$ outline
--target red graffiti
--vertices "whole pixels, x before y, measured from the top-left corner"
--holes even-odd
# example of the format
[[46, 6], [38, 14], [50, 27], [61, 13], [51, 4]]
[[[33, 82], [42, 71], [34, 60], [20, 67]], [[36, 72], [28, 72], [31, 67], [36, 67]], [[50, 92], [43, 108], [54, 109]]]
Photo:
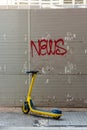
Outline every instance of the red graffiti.
[[63, 39], [53, 40], [49, 39], [51, 40], [44, 39], [40, 39], [42, 40], [38, 40], [38, 43], [36, 45], [35, 42], [31, 40], [31, 48], [32, 58], [34, 55], [35, 50], [39, 56], [52, 55], [65, 55], [67, 52], [67, 50], [59, 45], [64, 45], [64, 40]]

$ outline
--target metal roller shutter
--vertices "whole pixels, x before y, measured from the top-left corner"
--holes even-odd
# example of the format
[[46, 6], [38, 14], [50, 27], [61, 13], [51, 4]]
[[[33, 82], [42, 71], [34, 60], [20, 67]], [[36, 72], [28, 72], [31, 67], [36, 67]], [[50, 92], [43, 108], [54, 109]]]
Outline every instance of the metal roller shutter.
[[[57, 9], [53, 10], [49, 9], [47, 10], [31, 10], [31, 40], [35, 43], [32, 46], [31, 54], [33, 53], [33, 56], [31, 55], [31, 69], [36, 69], [41, 71], [41, 75], [38, 76], [36, 82], [33, 93], [33, 98], [37, 105], [43, 106], [41, 105], [47, 106], [47, 105], [51, 106], [68, 107], [87, 107], [87, 27], [86, 29], [87, 23], [87, 9]], [[38, 40], [45, 39], [49, 41], [49, 40], [49, 39], [56, 40], [60, 38], [64, 39], [64, 47], [60, 42], [59, 46], [61, 46], [67, 50], [67, 53], [64, 55], [51, 55], [53, 54], [48, 55], [46, 49], [50, 50], [49, 42], [48, 43], [46, 48], [46, 42], [45, 42], [38, 44]], [[42, 51], [41, 53], [45, 55], [39, 55], [38, 51], [39, 51], [41, 45], [44, 45], [40, 51]], [[31, 48], [31, 43], [30, 46]]]
[[[45, 10], [41, 10], [37, 9], [38, 10], [1, 10], [0, 13], [0, 105], [5, 106], [20, 106], [26, 94], [28, 87], [28, 77], [24, 73], [28, 68], [30, 64], [30, 70], [40, 70], [41, 74], [37, 77], [33, 91], [32, 95], [36, 105], [41, 106], [48, 106], [71, 107], [87, 107], [87, 71], [86, 67], [87, 61], [86, 63], [87, 55], [87, 31], [86, 27], [87, 15], [87, 9], [57, 9], [53, 10], [49, 9]], [[48, 55], [46, 51], [46, 45], [42, 47], [40, 54], [44, 54], [43, 56], [38, 54], [35, 48], [39, 49], [38, 38], [39, 40], [43, 39], [48, 40], [47, 45], [48, 52], [50, 48], [49, 44], [49, 40], [52, 39], [53, 43], [52, 42], [53, 47], [51, 51], [53, 51], [55, 47], [54, 40], [58, 40], [60, 38], [64, 40], [64, 47], [60, 42], [59, 46], [61, 46], [67, 50], [67, 53], [64, 55], [57, 55], [57, 49], [54, 55], [50, 54]], [[29, 49], [27, 44], [32, 42], [30, 40], [34, 41], [35, 46], [33, 46], [33, 51], [31, 48], [31, 44], [29, 44]], [[32, 50], [33, 52], [33, 58], [32, 55]], [[58, 50], [58, 46], [56, 45], [56, 46]]]
[[5, 106], [20, 106], [21, 103], [24, 97], [25, 93], [27, 89], [27, 82], [28, 84], [27, 78], [28, 78], [24, 73], [25, 71], [28, 67], [28, 11], [26, 10], [0, 10], [0, 105]]

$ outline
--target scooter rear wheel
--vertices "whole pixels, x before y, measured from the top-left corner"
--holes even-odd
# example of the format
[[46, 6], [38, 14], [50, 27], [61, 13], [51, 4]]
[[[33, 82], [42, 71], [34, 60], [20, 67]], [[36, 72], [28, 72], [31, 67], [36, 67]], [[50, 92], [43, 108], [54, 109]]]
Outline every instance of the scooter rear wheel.
[[59, 120], [61, 116], [57, 116], [53, 118], [57, 120], [58, 118]]
[[24, 114], [28, 114], [30, 110], [28, 103], [28, 102], [25, 101], [22, 106], [22, 111]]

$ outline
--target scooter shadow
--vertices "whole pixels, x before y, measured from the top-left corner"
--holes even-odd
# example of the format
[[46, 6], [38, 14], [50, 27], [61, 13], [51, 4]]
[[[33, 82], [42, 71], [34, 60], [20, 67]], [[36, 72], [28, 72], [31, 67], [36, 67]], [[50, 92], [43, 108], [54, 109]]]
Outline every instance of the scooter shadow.
[[42, 119], [51, 120], [60, 121], [65, 120], [61, 117], [58, 119], [54, 118], [41, 115], [35, 115], [37, 114], [33, 115], [35, 114], [30, 114], [31, 116], [35, 118]]

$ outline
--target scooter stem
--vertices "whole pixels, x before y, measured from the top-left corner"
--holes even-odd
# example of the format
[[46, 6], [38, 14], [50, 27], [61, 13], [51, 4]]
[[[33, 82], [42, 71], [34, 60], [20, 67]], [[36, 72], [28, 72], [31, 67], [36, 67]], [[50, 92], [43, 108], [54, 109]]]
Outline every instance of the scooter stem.
[[35, 73], [36, 74], [32, 74], [32, 78], [30, 84], [28, 93], [27, 98], [27, 102], [28, 100], [31, 96], [32, 90], [36, 77], [37, 74]]

